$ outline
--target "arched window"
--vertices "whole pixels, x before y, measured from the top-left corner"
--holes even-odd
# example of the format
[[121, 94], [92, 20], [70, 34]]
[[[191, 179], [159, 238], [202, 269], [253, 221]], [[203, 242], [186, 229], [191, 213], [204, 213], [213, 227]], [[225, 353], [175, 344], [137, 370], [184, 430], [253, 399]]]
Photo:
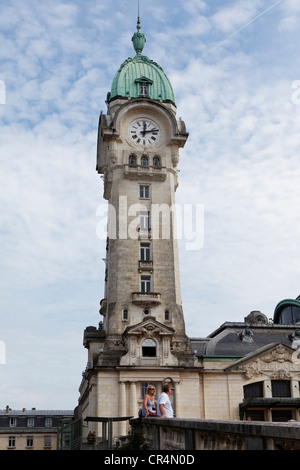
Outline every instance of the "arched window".
[[161, 165], [161, 162], [160, 157], [156, 156], [153, 158], [153, 166], [158, 167], [162, 166]]
[[136, 159], [135, 155], [130, 155], [129, 158], [129, 165], [137, 166], [136, 165]]
[[148, 166], [149, 164], [148, 157], [146, 156], [142, 156], [141, 161], [141, 165], [144, 166]]
[[156, 357], [156, 350], [157, 348], [156, 343], [153, 339], [147, 338], [149, 339], [145, 339], [142, 343], [142, 356], [145, 357]]

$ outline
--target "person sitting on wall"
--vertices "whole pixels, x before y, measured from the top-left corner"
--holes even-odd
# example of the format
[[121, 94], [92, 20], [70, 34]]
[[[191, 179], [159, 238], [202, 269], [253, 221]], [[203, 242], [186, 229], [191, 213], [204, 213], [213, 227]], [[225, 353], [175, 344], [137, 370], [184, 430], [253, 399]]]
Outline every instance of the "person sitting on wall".
[[143, 405], [142, 410], [142, 417], [146, 417], [157, 416], [157, 413], [155, 399], [155, 395], [156, 391], [154, 386], [150, 384], [147, 388], [147, 391], [144, 397]]
[[171, 402], [169, 398], [172, 392], [172, 390], [170, 384], [165, 384], [163, 388], [163, 391], [159, 397], [157, 403], [157, 416], [169, 418], [173, 418], [173, 410]]

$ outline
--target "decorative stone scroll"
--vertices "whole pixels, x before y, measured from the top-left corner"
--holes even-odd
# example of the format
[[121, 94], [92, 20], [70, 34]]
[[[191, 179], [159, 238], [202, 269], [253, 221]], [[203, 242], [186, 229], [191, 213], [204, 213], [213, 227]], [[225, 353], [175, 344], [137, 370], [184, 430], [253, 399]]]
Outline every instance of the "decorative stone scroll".
[[282, 344], [279, 344], [263, 353], [251, 361], [237, 366], [237, 370], [245, 373], [247, 379], [250, 379], [261, 374], [273, 379], [290, 379], [300, 374], [300, 362], [294, 360], [293, 351]]

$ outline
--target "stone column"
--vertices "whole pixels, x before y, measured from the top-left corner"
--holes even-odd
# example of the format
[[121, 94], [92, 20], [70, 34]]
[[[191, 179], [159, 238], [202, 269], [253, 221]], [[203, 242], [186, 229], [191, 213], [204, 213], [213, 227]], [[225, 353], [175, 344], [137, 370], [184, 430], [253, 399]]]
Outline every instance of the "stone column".
[[[119, 385], [119, 416], [121, 417], [125, 417], [126, 415], [126, 387], [125, 382], [120, 382]], [[119, 424], [119, 434], [122, 435], [126, 435], [126, 421], [121, 421]]]
[[136, 382], [130, 382], [130, 395], [129, 412], [130, 416], [137, 417], [138, 413], [137, 410], [137, 405], [136, 386]]
[[175, 398], [175, 405], [176, 409], [173, 411], [176, 412], [176, 417], [181, 417], [181, 411], [180, 406], [181, 408], [180, 395], [180, 381], [179, 381], [175, 383], [175, 388], [174, 392]]

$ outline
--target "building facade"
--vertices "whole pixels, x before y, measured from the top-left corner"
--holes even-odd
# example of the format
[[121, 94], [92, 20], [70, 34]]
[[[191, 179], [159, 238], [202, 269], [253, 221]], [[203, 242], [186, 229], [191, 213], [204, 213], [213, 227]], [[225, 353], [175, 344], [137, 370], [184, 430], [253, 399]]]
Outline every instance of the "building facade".
[[69, 420], [73, 419], [74, 411], [46, 410], [38, 410], [34, 409], [28, 410], [12, 410], [7, 406], [5, 410], [0, 410], [0, 450], [57, 450], [57, 432], [62, 420]]
[[[98, 132], [97, 169], [104, 181], [104, 197], [107, 201], [108, 211], [104, 296], [100, 303], [100, 313], [103, 317], [98, 327], [88, 326], [84, 333], [84, 345], [88, 352], [88, 360], [81, 384], [78, 411], [83, 420], [89, 417], [87, 431], [95, 431], [99, 439], [102, 431], [95, 418], [137, 416], [148, 383], [154, 384], [159, 394], [165, 381], [171, 382], [174, 391], [172, 399], [175, 417], [226, 420], [249, 419], [271, 421], [299, 420], [300, 390], [300, 366], [296, 352], [299, 344], [300, 300], [286, 300], [277, 305], [272, 321], [260, 312], [253, 311], [241, 322], [226, 322], [206, 338], [190, 338], [186, 335], [181, 300], [179, 266], [174, 205], [178, 178], [177, 167], [180, 149], [184, 147], [188, 136], [184, 122], [176, 117], [176, 106], [172, 86], [160, 66], [142, 54], [146, 39], [140, 31], [140, 21], [132, 40], [136, 54], [122, 63], [113, 80], [111, 90], [107, 96], [107, 113], [100, 115]], [[127, 434], [129, 421], [115, 422], [114, 431], [115, 436]]]
[[[179, 150], [184, 146], [188, 136], [184, 122], [176, 117], [176, 107], [173, 89], [167, 77], [159, 65], [142, 54], [146, 38], [140, 31], [140, 21], [132, 40], [136, 54], [123, 63], [116, 74], [107, 97], [107, 114], [100, 114], [98, 137], [97, 170], [104, 180], [104, 197], [108, 202], [108, 232], [106, 252], [105, 288], [100, 310], [103, 320], [99, 328], [89, 327], [84, 332], [84, 344], [88, 351], [88, 365], [80, 390], [80, 405], [84, 416], [137, 416], [146, 385], [153, 382], [160, 394], [162, 382], [169, 380], [175, 389], [174, 404], [176, 415], [194, 416], [196, 412], [181, 400], [180, 391], [182, 385], [198, 394], [198, 377], [196, 359], [192, 353], [190, 341], [186, 334], [184, 318], [182, 309], [175, 213], [175, 194], [178, 183], [178, 172]], [[126, 433], [126, 423], [121, 423], [117, 432]]]
[[300, 421], [299, 411], [300, 403], [300, 298], [284, 300], [277, 305], [272, 319], [268, 319], [266, 315], [258, 311], [253, 311], [241, 322], [226, 322], [205, 339], [191, 338], [192, 347], [195, 351], [202, 369], [199, 376], [200, 388], [201, 417], [208, 419], [232, 420], [247, 419], [258, 421], [268, 421], [283, 422], [292, 420]]

